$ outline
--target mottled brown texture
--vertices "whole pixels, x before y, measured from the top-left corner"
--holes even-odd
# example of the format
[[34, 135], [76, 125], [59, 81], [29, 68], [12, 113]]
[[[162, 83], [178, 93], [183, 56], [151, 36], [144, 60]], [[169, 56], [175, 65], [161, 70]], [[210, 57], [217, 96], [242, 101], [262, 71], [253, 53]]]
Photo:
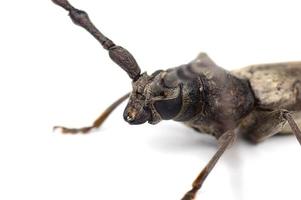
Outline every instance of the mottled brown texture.
[[[253, 65], [230, 72], [239, 78], [248, 80], [253, 91], [256, 102], [255, 109], [245, 118], [240, 126], [240, 132], [245, 135], [254, 142], [260, 142], [278, 133], [284, 134], [291, 134], [292, 132], [291, 126], [285, 122], [286, 120], [283, 115], [275, 116], [271, 113], [283, 112], [283, 110], [287, 110], [292, 111], [292, 115], [299, 126], [301, 125], [301, 62], [286, 62], [284, 63], [277, 63]], [[258, 130], [264, 128], [261, 134], [255, 133]], [[270, 116], [268, 120], [266, 115], [268, 112]]]
[[232, 73], [237, 76], [243, 79], [247, 79], [250, 83], [252, 89], [257, 100], [258, 107], [259, 107], [271, 110], [278, 109], [284, 109], [296, 111], [300, 111], [301, 109], [301, 62], [288, 62], [284, 63], [280, 63], [266, 64], [254, 65], [237, 70], [233, 71]]

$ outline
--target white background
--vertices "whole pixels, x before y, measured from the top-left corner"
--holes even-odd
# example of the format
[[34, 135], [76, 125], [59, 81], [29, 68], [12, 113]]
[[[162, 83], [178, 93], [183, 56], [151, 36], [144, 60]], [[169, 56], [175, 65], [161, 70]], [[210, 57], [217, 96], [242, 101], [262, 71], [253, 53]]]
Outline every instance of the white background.
[[[216, 150], [215, 140], [209, 136], [198, 134], [180, 124], [167, 121], [154, 126], [149, 125], [131, 126], [123, 122], [122, 115], [125, 104], [118, 108], [106, 122], [101, 129], [88, 135], [64, 135], [52, 132], [52, 125], [63, 125], [78, 127], [89, 124], [112, 102], [131, 89], [130, 81], [126, 74], [110, 60], [107, 54], [88, 33], [72, 24], [65, 11], [48, 1], [0, 1], [0, 92], [0, 200], [18, 200], [22, 199], [39, 200], [119, 200], [124, 199], [139, 200], [178, 200], [190, 187], [191, 183]], [[261, 0], [239, 1], [205, 1], [119, 0], [95, 1], [89, 0], [71, 0], [76, 7], [86, 10], [97, 27], [114, 41], [130, 50], [142, 68], [150, 73], [158, 69], [164, 69], [189, 62], [201, 51], [207, 52], [215, 62], [227, 69], [231, 69], [257, 63], [301, 60], [301, 1], [265, 1]], [[252, 200], [256, 199], [291, 200], [300, 199], [301, 169], [301, 149], [294, 137], [276, 137], [256, 146], [240, 141], [224, 155], [206, 181], [197, 198], [206, 200], [219, 199]]]

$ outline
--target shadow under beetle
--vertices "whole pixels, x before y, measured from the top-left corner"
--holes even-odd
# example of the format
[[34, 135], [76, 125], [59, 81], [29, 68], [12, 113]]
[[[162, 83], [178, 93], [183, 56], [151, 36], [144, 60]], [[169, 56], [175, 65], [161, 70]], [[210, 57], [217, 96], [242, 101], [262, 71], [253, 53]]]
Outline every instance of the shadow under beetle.
[[142, 124], [146, 122], [156, 124], [162, 120], [174, 120], [182, 123], [200, 132], [210, 134], [218, 140], [219, 146], [218, 150], [194, 181], [191, 188], [181, 200], [190, 200], [195, 199], [196, 193], [201, 187], [206, 178], [226, 149], [232, 145], [239, 133], [252, 142], [258, 143], [276, 134], [293, 133], [301, 145], [301, 133], [297, 124], [301, 125], [301, 62], [293, 62], [255, 65], [229, 72], [215, 64], [206, 54], [202, 53], [190, 63], [166, 70], [159, 70], [150, 75], [142, 73], [135, 59], [125, 48], [116, 45], [106, 37], [94, 26], [85, 12], [75, 8], [66, 0], [51, 0], [56, 4], [67, 10], [73, 22], [85, 29], [93, 35], [109, 53], [110, 58], [125, 71], [132, 80], [132, 92], [125, 95], [112, 104], [96, 120], [92, 126], [75, 129], [58, 126], [53, 128], [60, 128], [63, 133], [88, 133], [91, 129], [98, 128], [115, 108], [129, 97], [129, 101], [122, 116], [130, 124]]

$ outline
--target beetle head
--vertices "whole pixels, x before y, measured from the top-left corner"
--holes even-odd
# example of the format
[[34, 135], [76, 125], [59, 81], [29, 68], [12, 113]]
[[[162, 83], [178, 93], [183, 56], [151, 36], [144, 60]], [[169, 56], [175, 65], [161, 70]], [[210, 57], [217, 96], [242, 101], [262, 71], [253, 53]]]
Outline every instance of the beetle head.
[[174, 87], [165, 87], [163, 78], [164, 72], [160, 71], [157, 71], [150, 76], [145, 73], [141, 74], [139, 78], [135, 81], [132, 84], [133, 89], [129, 99], [128, 105], [126, 107], [124, 113], [124, 118], [128, 123], [133, 124], [141, 124], [147, 122], [147, 121], [151, 124], [155, 124], [162, 120], [162, 119], [166, 120], [174, 118], [179, 112], [182, 104], [181, 84]]

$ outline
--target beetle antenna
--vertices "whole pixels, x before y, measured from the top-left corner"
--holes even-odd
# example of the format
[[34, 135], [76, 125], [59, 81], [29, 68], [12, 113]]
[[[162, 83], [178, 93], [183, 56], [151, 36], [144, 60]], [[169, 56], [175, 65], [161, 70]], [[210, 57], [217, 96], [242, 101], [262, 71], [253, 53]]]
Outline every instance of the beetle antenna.
[[88, 14], [84, 11], [75, 8], [66, 0], [52, 0], [54, 3], [60, 6], [66, 10], [69, 11], [69, 15], [72, 20], [75, 24], [84, 28], [85, 29], [97, 39], [103, 47], [105, 49], [109, 51], [109, 55], [112, 60], [124, 70], [125, 70], [132, 80], [133, 79], [134, 81], [139, 78], [141, 71], [136, 61], [130, 52], [128, 51], [124, 48], [120, 46], [115, 45], [113, 41], [112, 41], [100, 32], [94, 25], [90, 20]]
[[79, 133], [88, 133], [92, 130], [100, 127], [110, 114], [124, 101], [129, 97], [130, 93], [127, 93], [127, 94], [123, 96], [116, 101], [111, 104], [93, 123], [91, 126], [84, 127], [80, 128], [69, 128], [62, 126], [57, 126], [53, 127], [54, 132], [57, 129], [62, 129], [60, 130], [64, 133], [76, 134]]

